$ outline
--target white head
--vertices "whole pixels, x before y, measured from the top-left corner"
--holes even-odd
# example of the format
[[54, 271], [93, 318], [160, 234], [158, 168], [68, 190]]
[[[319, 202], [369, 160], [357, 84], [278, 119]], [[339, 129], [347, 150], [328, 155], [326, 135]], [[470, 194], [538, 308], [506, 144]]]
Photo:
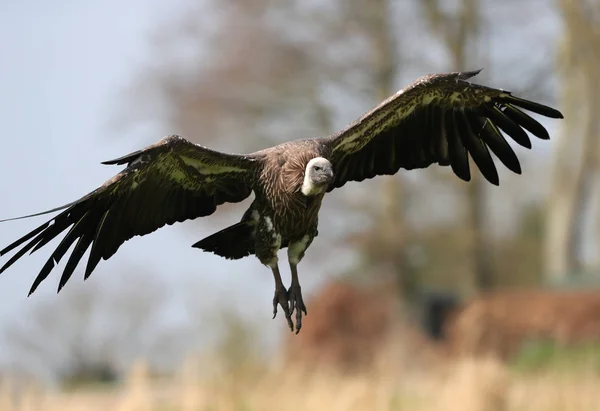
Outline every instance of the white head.
[[302, 194], [306, 196], [312, 196], [320, 194], [326, 191], [329, 185], [333, 182], [334, 176], [332, 165], [328, 160], [322, 157], [317, 157], [310, 160], [307, 165], [305, 170], [304, 179], [301, 190]]

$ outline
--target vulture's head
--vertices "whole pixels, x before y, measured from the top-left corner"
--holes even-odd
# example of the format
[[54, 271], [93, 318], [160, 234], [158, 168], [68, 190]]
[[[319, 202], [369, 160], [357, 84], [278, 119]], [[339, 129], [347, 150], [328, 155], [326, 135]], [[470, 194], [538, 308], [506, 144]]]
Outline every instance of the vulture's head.
[[301, 191], [305, 196], [311, 196], [320, 194], [326, 191], [329, 185], [333, 182], [334, 176], [332, 165], [328, 160], [322, 157], [317, 157], [310, 160], [307, 164], [304, 176], [304, 179]]

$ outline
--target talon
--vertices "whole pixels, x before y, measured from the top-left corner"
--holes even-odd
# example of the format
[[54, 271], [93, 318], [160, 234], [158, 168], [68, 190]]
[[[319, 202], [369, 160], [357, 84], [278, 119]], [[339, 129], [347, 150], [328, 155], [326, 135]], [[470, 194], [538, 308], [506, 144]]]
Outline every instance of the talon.
[[292, 285], [289, 290], [288, 295], [291, 309], [290, 310], [290, 314], [293, 313], [294, 308], [296, 312], [296, 333], [297, 335], [302, 327], [302, 315], [307, 313], [306, 307], [303, 301], [301, 290], [301, 287], [298, 285]]
[[291, 332], [295, 331], [294, 330], [294, 325], [291, 318], [292, 315], [288, 308], [286, 311], [287, 305], [287, 301], [284, 310], [286, 319]]
[[303, 309], [299, 310], [296, 310], [296, 333], [297, 335], [302, 327], [302, 313]]
[[285, 287], [276, 288], [275, 293], [273, 299], [273, 320], [276, 316], [278, 311], [278, 304], [282, 307], [290, 329], [292, 331], [294, 330], [294, 326], [291, 317], [292, 313], [289, 308], [289, 294]]

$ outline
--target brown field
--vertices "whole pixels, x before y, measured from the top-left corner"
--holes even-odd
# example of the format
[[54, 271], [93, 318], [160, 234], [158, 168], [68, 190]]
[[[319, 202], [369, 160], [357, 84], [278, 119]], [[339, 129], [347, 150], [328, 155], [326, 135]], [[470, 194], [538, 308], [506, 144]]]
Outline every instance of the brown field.
[[548, 338], [562, 344], [598, 341], [598, 312], [600, 293], [508, 292], [476, 298], [459, 309], [450, 324], [449, 344], [434, 344], [402, 321], [392, 294], [383, 292], [382, 288], [362, 289], [343, 284], [332, 284], [311, 302], [311, 312], [300, 335], [284, 340], [284, 348], [274, 360], [267, 364], [250, 353], [227, 351], [208, 357], [188, 360], [177, 375], [159, 378], [150, 375], [143, 364], [136, 365], [122, 384], [89, 386], [60, 390], [41, 390], [4, 381], [0, 390], [0, 411], [67, 411], [71, 410], [134, 411], [215, 411], [323, 410], [342, 411], [358, 410], [515, 411], [591, 411], [600, 409], [600, 375], [596, 348], [587, 353], [593, 356], [574, 365], [573, 357], [566, 357], [566, 365], [526, 369], [515, 367], [508, 358], [520, 344], [539, 337]]
[[499, 358], [508, 359], [516, 353], [524, 343], [530, 340], [550, 340], [563, 345], [574, 345], [600, 342], [600, 290], [523, 290], [496, 292], [472, 299], [457, 311], [448, 325], [449, 342], [454, 352], [460, 355], [492, 355]]
[[403, 370], [392, 366], [393, 360], [371, 372], [346, 376], [322, 370], [308, 374], [295, 370], [282, 371], [259, 369], [238, 370], [229, 374], [216, 375], [211, 378], [201, 378], [189, 370], [198, 368], [191, 366], [178, 377], [167, 381], [154, 381], [147, 376], [142, 366], [137, 367], [123, 385], [112, 388], [90, 388], [67, 392], [42, 392], [34, 390], [10, 390], [10, 386], [5, 384], [0, 397], [0, 408], [4, 411], [24, 411], [115, 410], [119, 411], [150, 410], [162, 411], [257, 410], [374, 410], [475, 410], [488, 411], [505, 410], [526, 411], [531, 410], [558, 411], [599, 410], [600, 406], [600, 377], [591, 371], [567, 375], [552, 372], [530, 375], [512, 373], [501, 363], [488, 359], [464, 359], [437, 367], [436, 371]]

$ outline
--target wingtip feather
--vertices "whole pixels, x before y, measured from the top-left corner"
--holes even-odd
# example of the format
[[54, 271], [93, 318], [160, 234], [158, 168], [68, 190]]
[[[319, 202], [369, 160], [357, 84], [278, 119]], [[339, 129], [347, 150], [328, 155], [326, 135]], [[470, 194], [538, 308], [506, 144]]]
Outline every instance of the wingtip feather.
[[507, 94], [509, 95], [502, 96], [499, 100], [504, 102], [511, 103], [517, 106], [549, 118], [560, 119], [564, 118], [563, 114], [558, 110], [554, 108], [529, 100], [518, 97], [511, 94]]
[[137, 151], [133, 152], [115, 159], [103, 161], [100, 163], [103, 165], [121, 165], [129, 163], [135, 160], [142, 153], [142, 149]]
[[17, 220], [24, 219], [49, 214], [54, 212], [63, 210], [76, 204], [79, 200], [74, 202], [73, 202], [48, 210], [36, 213], [23, 216], [14, 217], [0, 220], [0, 223]]
[[480, 68], [480, 69], [473, 70], [471, 71], [459, 72], [458, 74], [458, 78], [464, 80], [477, 76], [483, 69], [484, 68]]

